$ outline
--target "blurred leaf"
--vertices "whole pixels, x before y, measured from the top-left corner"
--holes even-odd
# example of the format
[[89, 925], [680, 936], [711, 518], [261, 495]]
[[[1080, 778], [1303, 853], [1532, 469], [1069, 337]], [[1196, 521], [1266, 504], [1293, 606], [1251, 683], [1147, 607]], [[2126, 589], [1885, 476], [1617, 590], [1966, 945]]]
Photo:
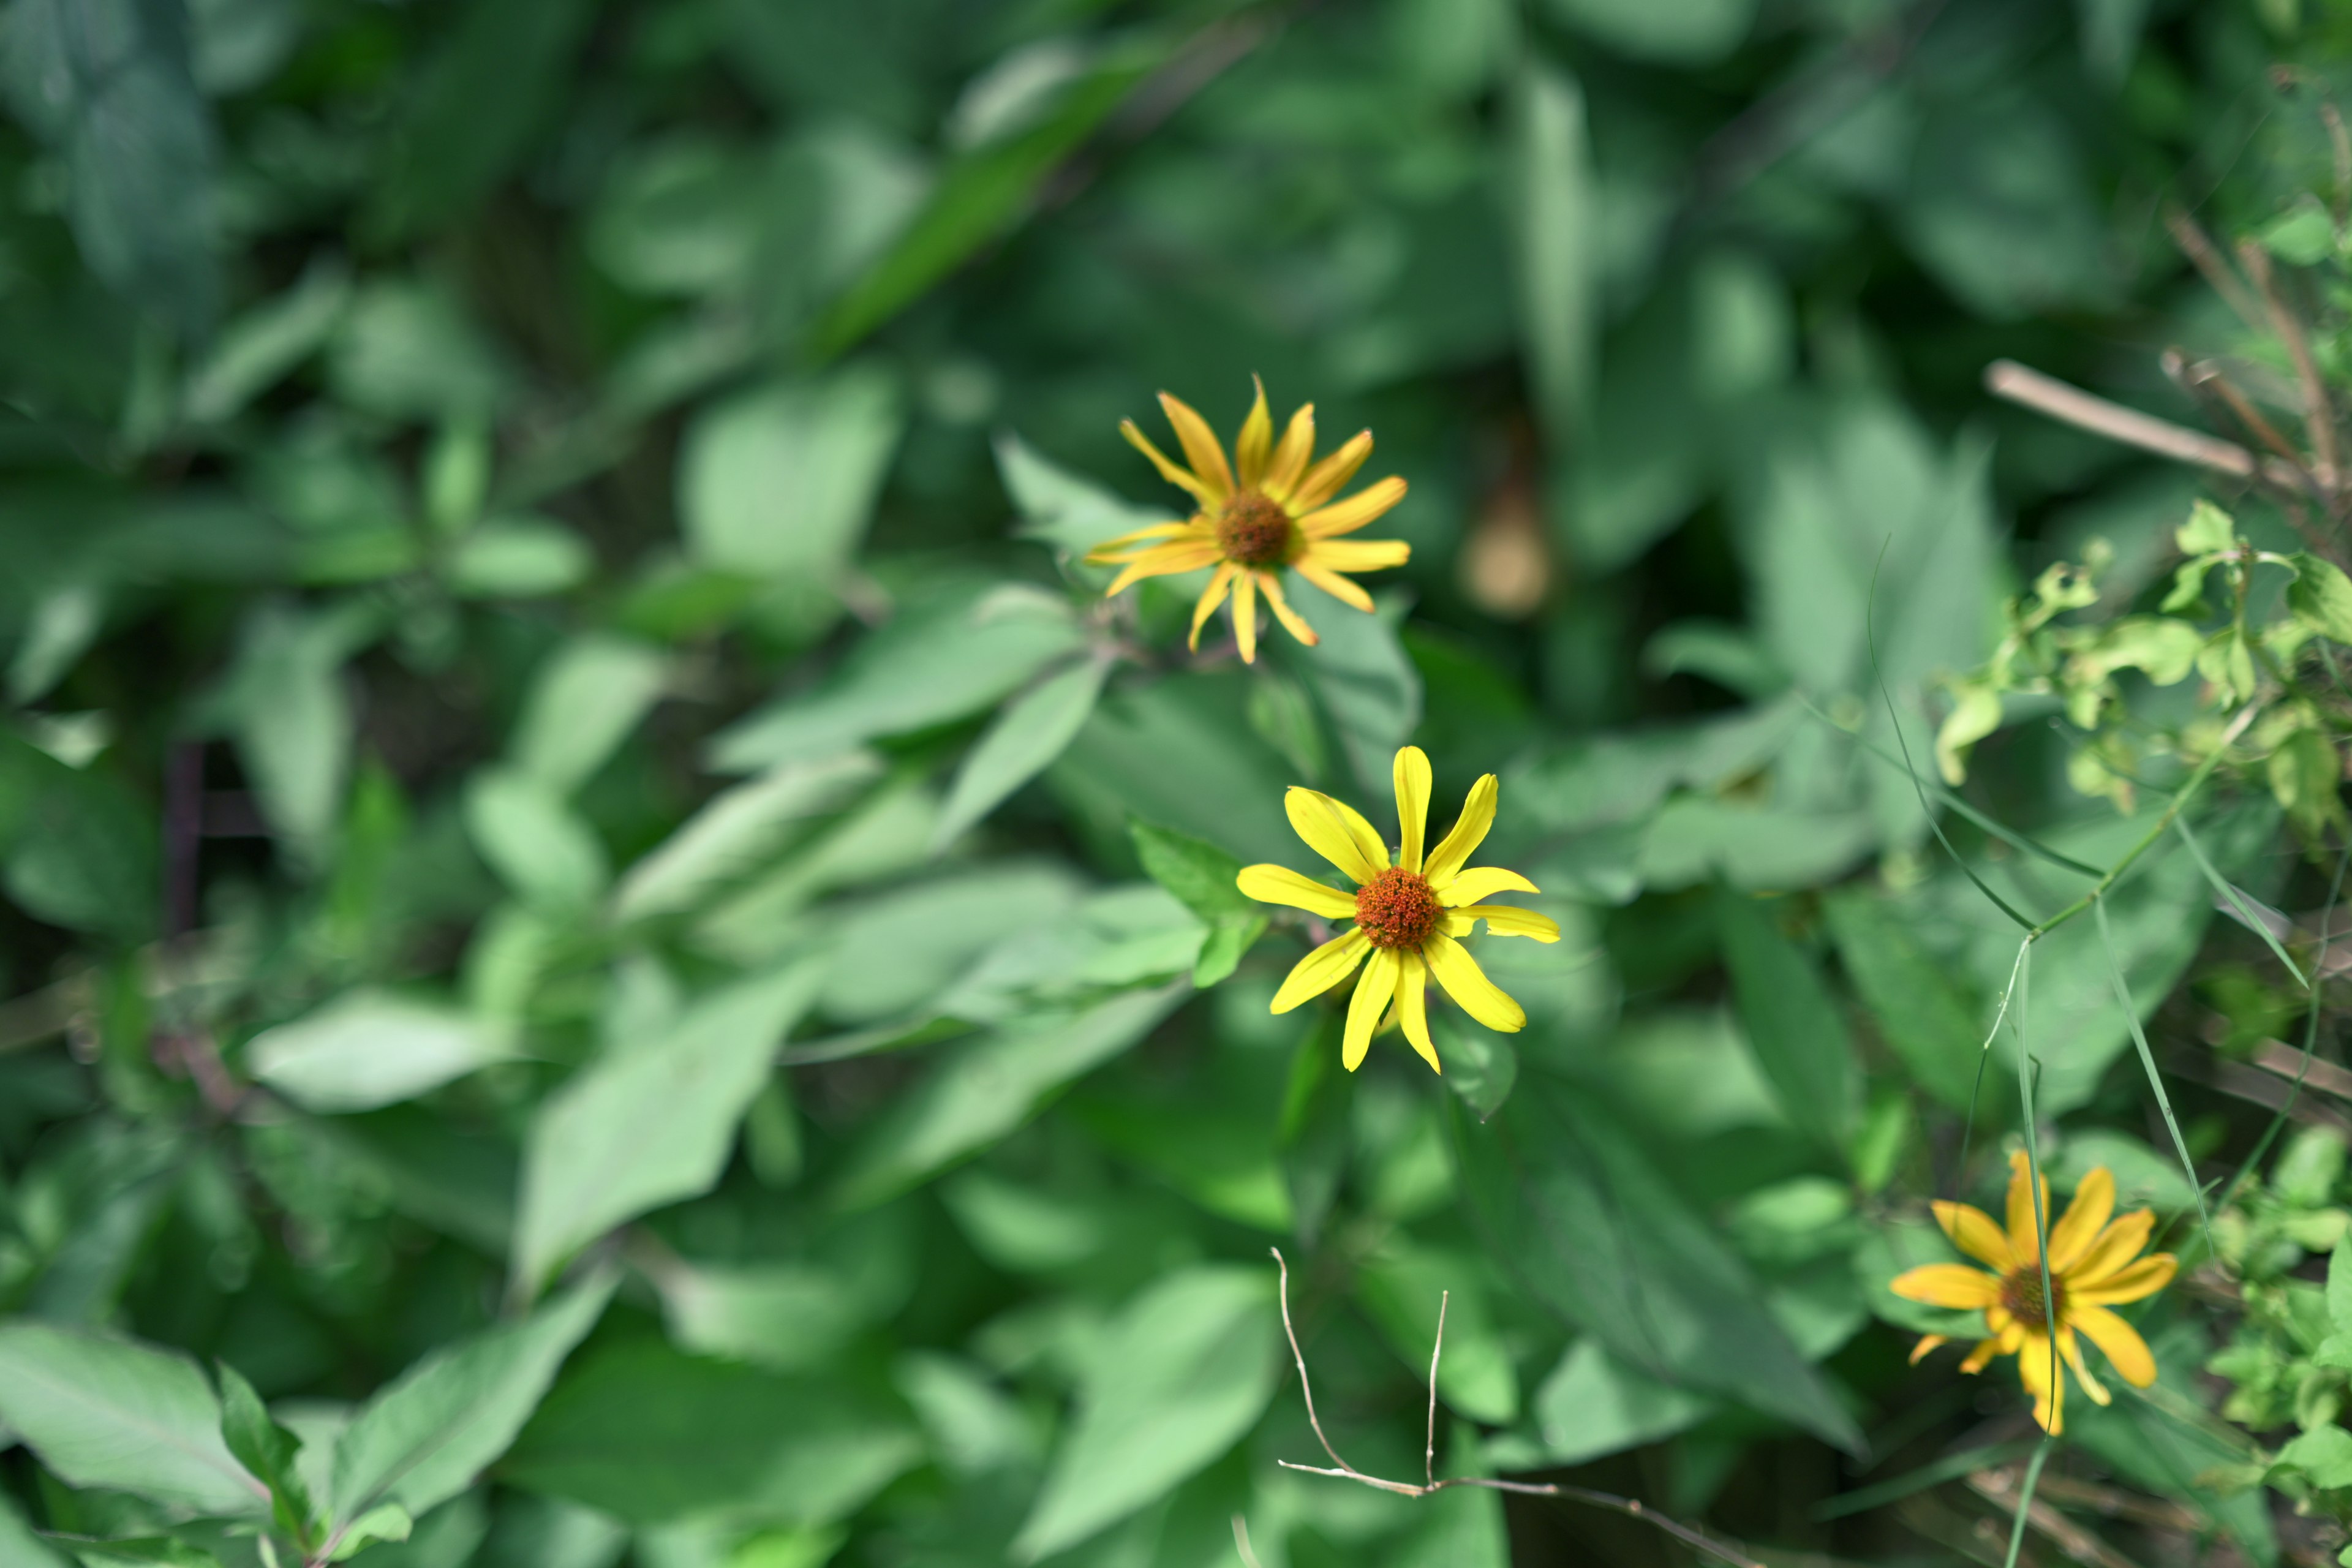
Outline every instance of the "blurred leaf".
[[19, 1320], [0, 1324], [0, 1418], [35, 1451], [47, 1468], [71, 1486], [126, 1490], [165, 1505], [215, 1516], [245, 1516], [268, 1510], [268, 1490], [234, 1458], [221, 1437], [221, 1406], [199, 1368], [183, 1356], [102, 1332]]
[[546, 782], [509, 767], [492, 767], [476, 774], [467, 786], [464, 801], [466, 822], [472, 841], [502, 881], [525, 900], [551, 910], [578, 909], [594, 901], [611, 876], [604, 847], [591, 827]]
[[934, 852], [945, 848], [1004, 800], [1052, 763], [1081, 729], [1092, 712], [1110, 667], [1107, 658], [1087, 658], [1050, 676], [1004, 707], [966, 755], [949, 791], [932, 837]]
[[1594, 1334], [1613, 1355], [1661, 1382], [1738, 1399], [1850, 1449], [1861, 1441], [1850, 1417], [1764, 1309], [1756, 1282], [1666, 1182], [1624, 1127], [1589, 1102], [1547, 1081], [1524, 1083], [1502, 1113], [1481, 1128], [1454, 1114], [1454, 1142], [1471, 1205], [1492, 1254], [1507, 1261], [1538, 1300], [1570, 1323]]
[[1831, 1149], [1842, 1151], [1859, 1110], [1860, 1071], [1842, 1012], [1811, 957], [1780, 935], [1772, 914], [1755, 900], [1725, 889], [1718, 891], [1716, 906], [1737, 1008], [1750, 1043], [1792, 1121]]
[[375, 189], [363, 222], [377, 239], [396, 242], [429, 224], [452, 218], [484, 196], [514, 169], [551, 116], [596, 11], [586, 0], [545, 0], [541, 5], [467, 6], [455, 24], [433, 32], [434, 49], [399, 115], [384, 174]]
[[[490, 1526], [484, 1489], [478, 1488], [463, 1493], [412, 1521], [406, 1539], [387, 1541], [367, 1549], [368, 1568], [441, 1568], [447, 1563], [471, 1563]], [[406, 1514], [390, 1504], [381, 1517], [381, 1523], [393, 1526]]]
[[[1824, 900], [1823, 909], [1844, 970], [1869, 1007], [1881, 1033], [1917, 1083], [1952, 1108], [1967, 1110], [1972, 1097], [1982, 1099], [1978, 1078], [1984, 1041], [1981, 1008], [1917, 941], [1903, 910], [1888, 899], [1854, 888], [1836, 890]], [[1996, 1074], [1988, 1087], [1997, 1089], [2003, 1079]], [[2007, 1102], [1997, 1097], [1987, 1103], [1997, 1107]]]
[[1546, 0], [1554, 18], [1617, 51], [1637, 59], [1685, 67], [1705, 66], [1719, 61], [1738, 48], [1753, 25], [1757, 0]]
[[[351, 302], [330, 345], [329, 379], [340, 396], [359, 408], [399, 421], [483, 420], [494, 413], [509, 390], [508, 368], [459, 303], [437, 285], [413, 280], [387, 279], [366, 284]], [[546, 9], [560, 11], [569, 0], [559, 0]]]
[[1092, 1536], [1224, 1454], [1254, 1426], [1270, 1400], [1279, 1363], [1272, 1286], [1264, 1270], [1199, 1266], [1162, 1279], [1129, 1304], [1109, 1326], [1041, 1492], [1011, 1550], [1015, 1560], [1032, 1563]]
[[526, 1489], [571, 1498], [639, 1525], [690, 1518], [715, 1518], [743, 1524], [782, 1522], [818, 1524], [844, 1516], [918, 1460], [920, 1439], [898, 1412], [845, 1387], [688, 1356], [654, 1339], [606, 1349], [565, 1380], [547, 1400], [501, 1468], [509, 1481]]
[[2103, 303], [2111, 293], [2100, 207], [2067, 119], [2044, 100], [2013, 91], [1972, 95], [1930, 123], [1920, 138], [1920, 163], [1912, 171], [1899, 220], [1914, 252], [1931, 273], [1980, 314], [1997, 320], [2018, 318], [2032, 310]]
[[871, 1310], [835, 1271], [797, 1264], [680, 1264], [656, 1271], [668, 1333], [681, 1349], [786, 1371], [817, 1371], [826, 1369], [868, 1323]]
[[1262, 908], [1239, 890], [1236, 879], [1242, 868], [1240, 861], [1207, 842], [1134, 818], [1129, 822], [1129, 831], [1145, 872], [1203, 921], [1213, 923], [1259, 913]]
[[512, 1047], [500, 1032], [461, 1012], [372, 989], [348, 991], [301, 1019], [267, 1030], [247, 1044], [246, 1061], [254, 1077], [309, 1110], [327, 1114], [371, 1110], [417, 1097], [510, 1054]]
[[471, 1560], [479, 1568], [613, 1568], [629, 1550], [629, 1531], [608, 1514], [562, 1500], [510, 1493], [501, 1498], [498, 1514], [478, 1556]]
[[845, 1209], [869, 1206], [906, 1190], [1013, 1131], [1031, 1117], [1042, 1100], [1071, 1080], [1132, 1047], [1170, 1014], [1189, 992], [1162, 987], [1118, 994], [1084, 1009], [1038, 1013], [952, 1050], [928, 1079], [891, 1104], [855, 1147], [839, 1179], [835, 1202]]
[[662, 650], [631, 639], [592, 634], [569, 640], [539, 670], [514, 734], [511, 755], [521, 770], [562, 794], [575, 790], [598, 770], [634, 731], [662, 693], [669, 665]]
[[226, 327], [202, 362], [192, 370], [182, 396], [182, 416], [193, 424], [214, 424], [234, 417], [324, 344], [339, 321], [352, 293], [349, 270], [331, 259], [314, 262], [293, 287], [259, 303]]
[[373, 606], [351, 602], [310, 614], [278, 605], [263, 605], [247, 624], [233, 669], [218, 697], [266, 819], [286, 840], [298, 863], [314, 870], [324, 866], [342, 815], [356, 725], [344, 684], [343, 663], [375, 636], [380, 623]]
[[725, 886], [739, 881], [775, 858], [802, 822], [838, 807], [851, 793], [874, 783], [882, 767], [878, 757], [859, 750], [820, 761], [780, 763], [758, 778], [719, 793], [624, 874], [614, 899], [614, 919], [625, 921], [696, 908]]
[[239, 1463], [268, 1487], [272, 1498], [274, 1518], [279, 1528], [297, 1539], [306, 1539], [316, 1518], [316, 1509], [296, 1462], [301, 1443], [294, 1434], [274, 1422], [251, 1384], [231, 1365], [218, 1362], [215, 1372], [221, 1393], [223, 1441]]
[[142, 940], [155, 929], [158, 875], [156, 819], [120, 781], [100, 768], [79, 772], [11, 738], [0, 737], [0, 842], [7, 846], [0, 880], [9, 899], [37, 920], [127, 942]]
[[981, 955], [1013, 936], [1049, 922], [1076, 904], [1081, 887], [1062, 866], [1042, 861], [1004, 861], [901, 887], [839, 910], [832, 919], [832, 956], [819, 1002], [824, 1013], [840, 1022], [865, 1023], [903, 1013], [926, 1002], [971, 967]]
[[1664, 1439], [1701, 1421], [1716, 1409], [1715, 1403], [1645, 1376], [1612, 1358], [1595, 1336], [1578, 1339], [1536, 1394], [1532, 1408], [1543, 1446], [1543, 1464], [1572, 1466]]
[[839, 353], [898, 313], [981, 247], [1019, 221], [1042, 182], [1157, 65], [1157, 51], [1131, 47], [1110, 56], [1063, 89], [1052, 112], [1017, 136], [977, 148], [958, 159], [941, 174], [928, 201], [887, 251], [830, 304], [813, 331], [822, 353]]
[[1408, 742], [1423, 718], [1421, 676], [1402, 646], [1390, 615], [1360, 613], [1312, 590], [1297, 595], [1293, 604], [1321, 637], [1315, 647], [1293, 650], [1298, 668], [1336, 729], [1360, 786], [1376, 799], [1391, 792], [1394, 752]]
[[10, 9], [0, 76], [16, 112], [63, 159], [68, 186], [66, 211], [86, 263], [117, 293], [157, 310], [183, 331], [193, 335], [208, 328], [218, 305], [214, 176], [215, 136], [211, 117], [192, 75], [184, 8], [173, 0], [25, 0]]
[[1511, 195], [1525, 356], [1549, 444], [1559, 452], [1579, 449], [1589, 413], [1595, 356], [1592, 179], [1583, 91], [1574, 79], [1558, 68], [1531, 59], [1522, 66], [1512, 91]]
[[1089, 722], [1047, 775], [1056, 790], [1105, 836], [1122, 839], [1131, 816], [1164, 825], [1251, 861], [1293, 859], [1302, 848], [1282, 813], [1286, 768], [1281, 758], [1250, 731], [1244, 710], [1245, 686], [1235, 679], [1197, 678], [1186, 680], [1143, 683], [1106, 691]]
[[1482, 1123], [1490, 1120], [1509, 1099], [1518, 1076], [1518, 1054], [1506, 1038], [1483, 1029], [1456, 1026], [1435, 1019], [1431, 1022], [1446, 1083]]
[[2352, 579], [2330, 562], [2307, 554], [2298, 554], [2294, 561], [2298, 577], [2288, 587], [2288, 603], [2295, 616], [2313, 630], [2336, 642], [2352, 644]]
[[1376, 1325], [1406, 1366], [1425, 1380], [1437, 1329], [1441, 1296], [1444, 1300], [1444, 1347], [1438, 1363], [1438, 1393], [1450, 1409], [1486, 1426], [1508, 1425], [1518, 1414], [1519, 1388], [1510, 1355], [1497, 1336], [1486, 1297], [1487, 1269], [1476, 1255], [1426, 1248], [1400, 1237], [1367, 1263], [1358, 1279], [1358, 1290]]
[[738, 982], [693, 1004], [663, 1037], [590, 1065], [540, 1107], [528, 1136], [520, 1212], [513, 1261], [513, 1279], [526, 1294], [535, 1291], [562, 1260], [613, 1226], [653, 1207], [705, 1191], [718, 1179], [732, 1147], [737, 1125], [763, 1084], [782, 1037], [811, 1003], [822, 977], [821, 968], [805, 964]]
[[446, 569], [451, 588], [463, 596], [502, 598], [542, 597], [570, 589], [585, 581], [593, 570], [594, 558], [588, 545], [570, 528], [548, 519], [526, 516], [500, 516], [488, 519], [459, 540], [452, 549]]
[[614, 1287], [610, 1276], [588, 1280], [526, 1319], [446, 1343], [426, 1354], [360, 1408], [335, 1445], [329, 1511], [339, 1526], [349, 1524], [387, 1500], [419, 1517], [466, 1489], [482, 1469], [503, 1455], [541, 1399], [565, 1358], [600, 1318]]
[[688, 429], [678, 470], [678, 511], [695, 560], [709, 567], [765, 578], [790, 577], [828, 586], [856, 552], [904, 425], [896, 379], [875, 365], [845, 367], [821, 381], [773, 384], [749, 391], [702, 411]]
[[13, 1500], [0, 1496], [0, 1561], [5, 1561], [13, 1568], [70, 1568], [68, 1560], [35, 1533], [23, 1518]]
[[992, 594], [956, 593], [909, 607], [856, 649], [831, 681], [814, 695], [793, 698], [753, 712], [711, 742], [712, 764], [724, 772], [749, 772], [782, 762], [831, 757], [871, 739], [944, 723], [991, 705], [1024, 684], [1046, 665], [1083, 646], [1083, 634], [1061, 603], [1024, 587], [1006, 586]]
[[998, 436], [994, 449], [999, 477], [1022, 515], [1021, 536], [1044, 542], [1066, 557], [1077, 557], [1109, 539], [1169, 519], [1166, 510], [1139, 507], [1046, 459], [1015, 435], [1008, 431]]

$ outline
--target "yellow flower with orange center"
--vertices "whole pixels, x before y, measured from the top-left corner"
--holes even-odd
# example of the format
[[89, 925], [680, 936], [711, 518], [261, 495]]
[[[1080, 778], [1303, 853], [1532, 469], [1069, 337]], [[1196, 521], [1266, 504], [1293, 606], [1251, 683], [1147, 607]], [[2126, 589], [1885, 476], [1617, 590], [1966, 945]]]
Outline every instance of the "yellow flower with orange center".
[[[2111, 1396], [2084, 1363], [2077, 1334], [2096, 1345], [2117, 1374], [2136, 1388], [2153, 1384], [2158, 1372], [2146, 1341], [2109, 1307], [2150, 1296], [2173, 1279], [2179, 1261], [2169, 1253], [2138, 1256], [2151, 1235], [2155, 1216], [2146, 1208], [2111, 1220], [2116, 1190], [2111, 1171], [2100, 1166], [2084, 1176], [2063, 1218], [2049, 1226], [2047, 1186], [2036, 1190], [2024, 1152], [2012, 1152], [2006, 1230], [1971, 1205], [1940, 1201], [1933, 1205], [1937, 1222], [1957, 1247], [1986, 1267], [1937, 1263], [1910, 1269], [1890, 1282], [1889, 1289], [1908, 1300], [1948, 1308], [1983, 1310], [1987, 1337], [1977, 1342], [1962, 1363], [1963, 1372], [1978, 1373], [1997, 1355], [2015, 1355], [2038, 1422], [2052, 1434], [2063, 1428], [2063, 1380], [2055, 1374], [2051, 1341], [2094, 1402], [2105, 1405]], [[2037, 1194], [2041, 1226], [2049, 1234], [2049, 1299], [2046, 1302], [2037, 1226]], [[1948, 1335], [1928, 1334], [1914, 1348], [1914, 1362], [1948, 1342]]]
[[1320, 638], [1289, 606], [1277, 573], [1285, 567], [1359, 611], [1374, 608], [1369, 595], [1345, 574], [1398, 566], [1408, 561], [1411, 547], [1402, 541], [1354, 541], [1342, 538], [1391, 510], [1407, 493], [1403, 479], [1388, 477], [1340, 501], [1333, 500], [1370, 455], [1373, 437], [1363, 430], [1321, 460], [1312, 463], [1315, 431], [1312, 404], [1296, 411], [1277, 445], [1261, 384], [1229, 463], [1218, 438], [1197, 411], [1164, 392], [1159, 400], [1178, 437], [1189, 467], [1180, 467], [1164, 456], [1130, 420], [1122, 421], [1121, 432], [1168, 480], [1191, 494], [1199, 509], [1190, 521], [1160, 523], [1108, 541], [1087, 553], [1089, 563], [1126, 565], [1105, 593], [1111, 597], [1139, 579], [1216, 567], [1193, 612], [1190, 644], [1196, 650], [1203, 624], [1230, 595], [1236, 640], [1243, 660], [1254, 663], [1257, 642], [1256, 599], [1262, 594], [1275, 617], [1302, 644], [1313, 647]]
[[1480, 1023], [1498, 1031], [1517, 1032], [1527, 1020], [1518, 1004], [1495, 985], [1459, 941], [1483, 918], [1492, 934], [1558, 942], [1557, 922], [1531, 910], [1480, 901], [1502, 890], [1539, 891], [1531, 882], [1510, 869], [1465, 867], [1494, 821], [1499, 786], [1493, 773], [1477, 779], [1452, 831], [1433, 850], [1423, 853], [1433, 771], [1424, 752], [1411, 745], [1397, 752], [1392, 766], [1402, 841], [1393, 857], [1379, 833], [1359, 812], [1328, 795], [1298, 786], [1287, 791], [1286, 811], [1299, 837], [1357, 884], [1350, 894], [1276, 864], [1244, 867], [1236, 885], [1253, 900], [1300, 909], [1328, 919], [1352, 919], [1353, 927], [1320, 945], [1294, 967], [1271, 1003], [1271, 1013], [1281, 1015], [1337, 985], [1363, 965], [1346, 1018], [1342, 1060], [1350, 1072], [1362, 1064], [1372, 1035], [1396, 1018], [1416, 1053], [1442, 1072], [1427, 1023], [1426, 985], [1433, 973], [1447, 994]]

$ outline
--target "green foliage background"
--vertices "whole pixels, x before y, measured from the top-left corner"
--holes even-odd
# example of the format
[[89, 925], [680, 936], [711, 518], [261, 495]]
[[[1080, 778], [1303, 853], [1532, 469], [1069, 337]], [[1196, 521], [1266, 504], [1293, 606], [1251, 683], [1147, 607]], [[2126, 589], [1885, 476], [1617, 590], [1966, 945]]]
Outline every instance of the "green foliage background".
[[[1979, 1059], [2017, 936], [1932, 841], [1920, 792], [1950, 677], [1983, 664], [2021, 574], [2111, 541], [2110, 606], [2160, 589], [2198, 476], [1989, 400], [1981, 369], [2009, 356], [2194, 424], [2156, 355], [2233, 346], [2239, 331], [2165, 234], [2168, 201], [2227, 237], [2263, 229], [2329, 177], [2318, 104], [2342, 26], [2283, 0], [1351, 0], [1231, 6], [1066, 0], [10, 0], [0, 26], [0, 1564], [366, 1561], [428, 1568], [1232, 1563], [1297, 1564], [1683, 1562], [1684, 1546], [1610, 1514], [1469, 1490], [1416, 1501], [1278, 1468], [1318, 1459], [1279, 1334], [1270, 1246], [1279, 1245], [1331, 1436], [1369, 1471], [1414, 1475], [1440, 1291], [1439, 1466], [1601, 1485], [1770, 1549], [1891, 1563], [1969, 1552], [1987, 1505], [1958, 1478], [2023, 1452], [2014, 1385], [1904, 1360], [1925, 1318], [1882, 1286], [1937, 1249], [1921, 1199], [1993, 1192], [2019, 1098], [2009, 1055]], [[1442, 824], [1478, 773], [1503, 775], [1491, 860], [1528, 873], [1567, 940], [1480, 948], [1532, 1021], [1508, 1042], [1444, 1014], [1442, 1080], [1387, 1038], [1350, 1078], [1328, 1013], [1266, 1014], [1301, 932], [1229, 892], [1235, 861], [1311, 863], [1280, 814], [1286, 784], [1328, 788], [1389, 827], [1388, 757], [1409, 740], [1433, 758]], [[1322, 645], [1185, 657], [1183, 584], [1150, 584], [1107, 612], [1087, 546], [1166, 514], [1171, 495], [1116, 435], [1166, 388], [1234, 429], [1255, 374], [1412, 487], [1384, 527], [1414, 548], [1368, 617], [1301, 590]], [[2266, 1125], [2241, 1058], [2296, 1021], [2303, 997], [2175, 846], [2123, 882], [2104, 912], [2204, 1176], [2227, 1178]], [[2223, 1538], [2256, 1563], [2343, 1543], [2220, 1471], [2255, 1452], [2196, 1377], [2232, 1320], [2176, 1291], [2142, 1315], [2166, 1382], [2075, 1421], [2052, 1475], [2167, 1500], [2154, 1551]], [[2092, 927], [2038, 944], [2031, 1005], [2041, 1152], [2061, 1193], [2105, 1163], [2133, 1200], [2195, 1219]], [[2111, 864], [2148, 826], [2068, 785], [2066, 738], [2033, 721], [1980, 747], [1967, 798], [2085, 863]], [[2325, 889], [2260, 785], [2231, 783], [2194, 806], [2199, 842], [2250, 898], [2315, 910]], [[2231, 1237], [2284, 1323], [2304, 1254], [2332, 1246], [2341, 1159], [2304, 1162]], [[2047, 914], [2082, 889], [1950, 815], [1960, 852], [2009, 899]], [[2277, 1392], [2231, 1417], [2333, 1431], [2336, 1408]], [[2231, 1377], [2284, 1377], [2263, 1340]]]

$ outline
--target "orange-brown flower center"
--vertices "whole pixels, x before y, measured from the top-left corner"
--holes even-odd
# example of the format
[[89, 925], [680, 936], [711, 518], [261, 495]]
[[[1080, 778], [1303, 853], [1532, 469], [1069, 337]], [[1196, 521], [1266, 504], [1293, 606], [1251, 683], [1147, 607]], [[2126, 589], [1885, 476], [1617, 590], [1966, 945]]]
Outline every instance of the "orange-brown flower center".
[[1418, 948], [1436, 926], [1444, 909], [1424, 877], [1398, 867], [1389, 867], [1377, 873], [1357, 894], [1357, 924], [1377, 949]]
[[[2001, 1305], [2024, 1326], [2038, 1330], [2046, 1327], [2053, 1314], [2046, 1310], [2040, 1265], [2030, 1262], [2011, 1272], [2002, 1281]], [[2059, 1317], [2064, 1312], [2065, 1289], [2063, 1279], [2053, 1273], [2050, 1282]]]
[[1290, 517], [1279, 503], [1256, 491], [1244, 491], [1231, 497], [1221, 510], [1215, 523], [1217, 542], [1227, 559], [1249, 567], [1262, 567], [1284, 563], [1289, 554], [1292, 529]]

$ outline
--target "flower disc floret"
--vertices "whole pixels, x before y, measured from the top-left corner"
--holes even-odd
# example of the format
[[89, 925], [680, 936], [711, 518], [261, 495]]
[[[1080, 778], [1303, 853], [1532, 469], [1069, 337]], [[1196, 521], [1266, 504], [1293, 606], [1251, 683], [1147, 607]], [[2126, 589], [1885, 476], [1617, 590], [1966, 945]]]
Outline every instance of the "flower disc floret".
[[1424, 877], [1398, 867], [1389, 867], [1359, 889], [1356, 896], [1357, 924], [1375, 949], [1419, 948], [1437, 925], [1444, 908]]
[[[2045, 1308], [2040, 1264], [2029, 1262], [2010, 1272], [2002, 1283], [2000, 1297], [2002, 1308], [2031, 1330], [2045, 1330], [2052, 1314]], [[2063, 1317], [2065, 1298], [2063, 1277], [2053, 1276], [2050, 1285], [2058, 1305], [2057, 1316]]]
[[1292, 540], [1291, 518], [1282, 506], [1265, 495], [1253, 491], [1235, 495], [1223, 507], [1216, 522], [1216, 538], [1227, 560], [1255, 569], [1283, 563], [1289, 554]]

